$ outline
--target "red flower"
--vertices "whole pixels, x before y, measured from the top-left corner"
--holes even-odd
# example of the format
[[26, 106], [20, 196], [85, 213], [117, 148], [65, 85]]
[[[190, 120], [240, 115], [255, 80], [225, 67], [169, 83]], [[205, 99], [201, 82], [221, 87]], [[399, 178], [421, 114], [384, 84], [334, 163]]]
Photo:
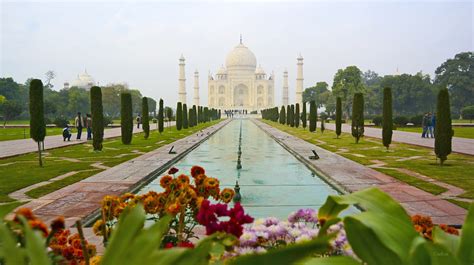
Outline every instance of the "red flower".
[[194, 178], [198, 177], [197, 176], [202, 174], [203, 176], [205, 173], [205, 172], [204, 168], [203, 168], [199, 166], [196, 165], [191, 168], [191, 176]]
[[189, 242], [182, 242], [177, 245], [178, 247], [187, 248], [193, 248], [195, 247], [193, 243]]
[[174, 174], [180, 170], [174, 167], [173, 167], [169, 169], [168, 174]]
[[174, 247], [173, 243], [169, 242], [167, 243], [166, 243], [164, 247], [165, 249], [169, 249]]

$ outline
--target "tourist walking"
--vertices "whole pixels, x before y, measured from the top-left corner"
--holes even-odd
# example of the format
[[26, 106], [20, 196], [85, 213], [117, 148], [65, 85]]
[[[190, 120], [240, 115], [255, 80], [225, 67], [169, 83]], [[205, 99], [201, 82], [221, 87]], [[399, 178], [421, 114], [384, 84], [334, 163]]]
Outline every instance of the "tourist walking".
[[77, 135], [76, 139], [79, 140], [81, 139], [82, 130], [84, 125], [84, 120], [82, 116], [81, 117], [81, 112], [78, 112], [76, 117], [75, 120], [75, 124], [77, 131]]
[[86, 118], [85, 122], [87, 131], [87, 140], [92, 140], [92, 123], [91, 114], [86, 114]]
[[434, 112], [431, 119], [431, 136], [433, 139], [436, 133], [435, 129], [436, 127], [436, 115]]
[[141, 122], [141, 118], [139, 114], [136, 119], [137, 125], [137, 129], [141, 128], [140, 127]]
[[65, 127], [66, 128], [64, 128], [62, 133], [63, 137], [63, 141], [70, 141], [72, 134], [69, 126], [68, 125], [67, 123]]
[[433, 133], [432, 118], [432, 114], [430, 111], [427, 116], [427, 132], [425, 136], [427, 137], [425, 138], [434, 138]]
[[422, 120], [422, 138], [426, 138], [427, 133], [428, 129], [428, 113], [425, 113]]

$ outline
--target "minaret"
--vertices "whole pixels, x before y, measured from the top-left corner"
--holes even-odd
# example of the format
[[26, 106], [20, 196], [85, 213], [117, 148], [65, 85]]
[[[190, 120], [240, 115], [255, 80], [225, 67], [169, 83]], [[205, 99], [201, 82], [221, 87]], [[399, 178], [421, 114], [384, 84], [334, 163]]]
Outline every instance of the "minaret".
[[185, 59], [183, 55], [182, 54], [179, 60], [179, 89], [178, 93], [179, 97], [178, 98], [179, 102], [183, 103], [184, 105], [186, 102], [186, 93], [185, 80], [186, 82], [185, 73]]
[[302, 103], [303, 83], [303, 58], [300, 53], [300, 55], [297, 59], [297, 70], [296, 89], [296, 96], [295, 103], [299, 103], [301, 107]]
[[282, 100], [282, 104], [283, 106], [287, 106], [289, 101], [288, 96], [288, 71], [285, 69], [283, 77], [283, 87]]
[[194, 94], [193, 103], [194, 105], [199, 106], [199, 74], [197, 68], [194, 73]]

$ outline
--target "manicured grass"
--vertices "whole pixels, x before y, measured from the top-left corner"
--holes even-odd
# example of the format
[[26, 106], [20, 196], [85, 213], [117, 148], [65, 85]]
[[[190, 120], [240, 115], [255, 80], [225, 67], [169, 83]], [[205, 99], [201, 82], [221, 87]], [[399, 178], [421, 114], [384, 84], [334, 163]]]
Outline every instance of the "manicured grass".
[[[400, 143], [393, 143], [387, 152], [380, 139], [365, 137], [357, 145], [350, 134], [344, 133], [337, 140], [334, 131], [327, 130], [322, 135], [318, 127], [317, 133], [312, 133], [302, 128], [294, 128], [274, 122], [263, 121], [281, 130], [296, 136], [330, 151], [336, 152], [343, 148], [349, 150], [338, 154], [364, 165], [369, 165], [374, 164], [376, 159], [387, 164], [383, 167], [396, 168], [403, 168], [461, 188], [467, 191], [459, 197], [474, 199], [474, 176], [468, 172], [474, 172], [474, 156], [458, 154], [450, 154], [444, 166], [438, 166], [433, 150], [429, 148]], [[432, 187], [425, 187], [424, 190], [431, 190], [435, 195], [438, 191]], [[363, 157], [356, 156], [353, 154], [362, 155]], [[412, 158], [407, 160], [400, 160], [400, 159]], [[423, 185], [423, 183], [417, 183], [417, 185]], [[392, 175], [389, 171], [387, 175]]]
[[26, 193], [29, 196], [33, 198], [38, 198], [45, 195], [77, 182], [87, 178], [104, 170], [100, 169], [96, 169], [98, 170], [84, 171], [80, 172], [69, 177], [59, 180], [55, 181], [51, 183], [31, 190]]
[[420, 189], [436, 195], [440, 194], [447, 191], [447, 189], [443, 187], [437, 185], [417, 178], [398, 171], [393, 169], [390, 169], [376, 168], [376, 170], [386, 174], [395, 178], [412, 186], [414, 186]]
[[[29, 128], [11, 128], [5, 127], [7, 128], [0, 127], [0, 141], [14, 140], [21, 139], [29, 139], [30, 137]], [[47, 136], [54, 135], [58, 135], [62, 134], [62, 128], [47, 128]]]
[[469, 209], [470, 203], [463, 201], [452, 199], [446, 199], [446, 200], [463, 208], [468, 209]]
[[[453, 127], [454, 132], [454, 136], [457, 137], [467, 138], [474, 139], [474, 127]], [[420, 127], [399, 127], [401, 128], [397, 128], [397, 130], [411, 132], [415, 132], [420, 134], [420, 136], [422, 132], [422, 128]]]
[[[194, 133], [204, 128], [218, 123], [220, 121], [214, 121], [191, 128], [185, 129], [178, 132], [174, 126], [170, 128], [165, 128], [164, 132], [160, 135], [156, 130], [150, 131], [150, 138], [146, 140], [143, 137], [143, 133], [134, 134], [131, 145], [122, 145], [120, 138], [112, 138], [104, 141], [104, 148], [102, 152], [93, 152], [91, 144], [88, 143], [49, 150], [44, 153], [44, 167], [40, 168], [38, 165], [37, 153], [32, 153], [0, 160], [0, 202], [6, 202], [13, 201], [8, 194], [24, 187], [62, 175], [71, 171], [78, 171], [96, 169], [91, 164], [101, 162], [110, 167], [114, 166], [141, 155], [139, 152], [148, 152], [167, 144]], [[62, 186], [65, 182], [75, 180], [71, 176], [71, 180], [63, 180], [58, 183], [48, 187], [51, 191]], [[96, 174], [98, 171], [88, 173], [84, 172], [84, 176]], [[36, 191], [35, 192], [41, 193], [44, 191]]]
[[13, 202], [11, 203], [0, 205], [0, 220], [1, 220], [10, 212], [20, 206], [24, 204], [23, 202]]

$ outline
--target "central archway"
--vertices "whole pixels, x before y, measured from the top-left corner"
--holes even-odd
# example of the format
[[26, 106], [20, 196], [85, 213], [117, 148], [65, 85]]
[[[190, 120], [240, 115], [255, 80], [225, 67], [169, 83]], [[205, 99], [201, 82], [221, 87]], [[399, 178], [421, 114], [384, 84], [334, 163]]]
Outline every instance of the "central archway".
[[238, 84], [234, 89], [234, 100], [233, 105], [236, 107], [242, 107], [244, 108], [249, 106], [249, 90], [247, 86], [243, 84]]

